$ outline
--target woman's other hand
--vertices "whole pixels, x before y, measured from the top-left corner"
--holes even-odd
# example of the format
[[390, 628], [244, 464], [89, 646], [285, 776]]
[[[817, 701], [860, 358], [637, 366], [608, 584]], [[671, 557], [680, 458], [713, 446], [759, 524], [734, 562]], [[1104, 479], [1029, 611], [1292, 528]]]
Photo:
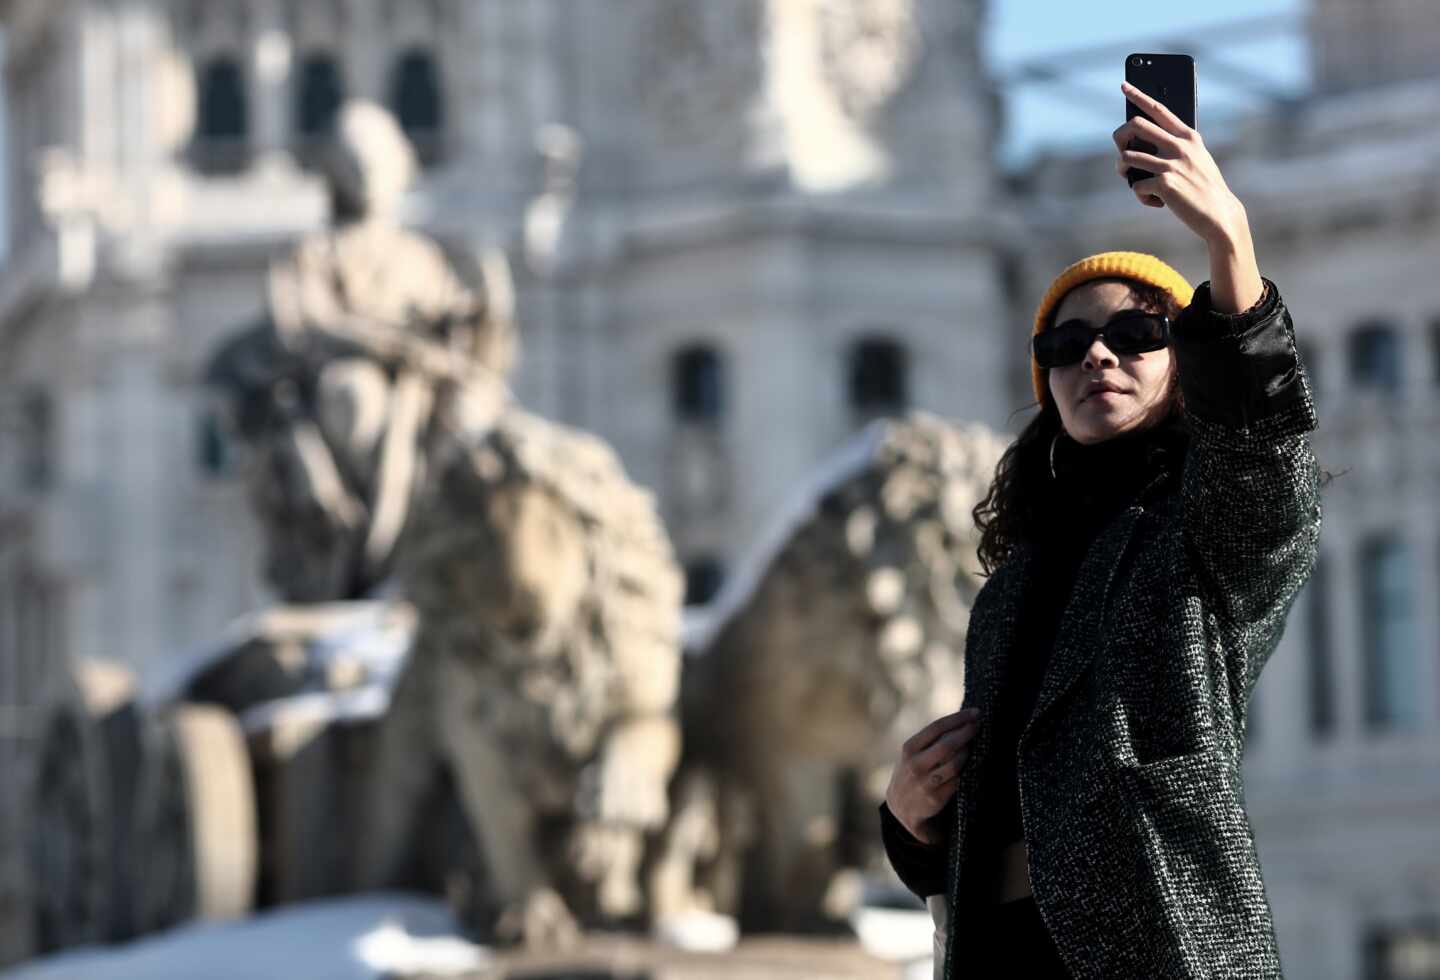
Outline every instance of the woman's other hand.
[[903, 743], [900, 760], [893, 770], [886, 794], [886, 804], [893, 815], [917, 840], [932, 844], [940, 842], [945, 836], [932, 826], [931, 819], [944, 807], [956, 790], [959, 775], [970, 755], [969, 743], [978, 730], [978, 709], [968, 708], [935, 720]]

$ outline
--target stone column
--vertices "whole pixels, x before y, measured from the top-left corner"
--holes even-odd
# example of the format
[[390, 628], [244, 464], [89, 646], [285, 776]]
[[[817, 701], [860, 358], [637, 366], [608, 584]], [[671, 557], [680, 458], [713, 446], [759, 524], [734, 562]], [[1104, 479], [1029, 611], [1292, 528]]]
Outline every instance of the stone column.
[[[94, 651], [138, 666], [167, 650], [167, 570], [173, 523], [174, 473], [169, 470], [168, 419], [175, 406], [165, 403], [161, 363], [153, 346], [136, 341], [117, 348], [105, 372], [110, 430], [106, 450], [109, 542], [111, 546], [104, 576], [110, 584], [104, 650]], [[128, 321], [147, 319], [156, 312], [142, 303], [116, 318]]]
[[70, 363], [57, 389], [56, 480], [65, 502], [65, 520], [51, 527], [46, 572], [63, 598], [64, 627], [63, 648], [54, 652], [68, 658], [107, 656], [110, 632], [100, 599], [110, 576], [108, 537], [95, 513], [113, 487], [113, 474], [107, 472], [107, 457], [113, 437], [109, 416], [115, 406], [106, 402], [97, 377], [94, 345], [77, 341], [69, 347]]
[[388, 73], [388, 65], [376, 0], [349, 0], [347, 7], [348, 34], [342, 41], [347, 72], [347, 92], [354, 97], [373, 100], [385, 105]]
[[1310, 674], [1314, 643], [1311, 633], [1310, 604], [1314, 597], [1308, 586], [1292, 609], [1289, 622], [1278, 647], [1265, 667], [1251, 699], [1249, 724], [1254, 735], [1253, 755], [1265, 770], [1277, 772], [1294, 771], [1310, 737], [1309, 712]]
[[1361, 598], [1357, 567], [1358, 557], [1355, 537], [1349, 526], [1336, 527], [1332, 524], [1331, 540], [1334, 545], [1328, 553], [1329, 565], [1328, 626], [1331, 632], [1334, 669], [1336, 724], [1336, 744], [1352, 750], [1367, 738], [1364, 728], [1364, 640], [1360, 615]]
[[25, 692], [20, 688], [20, 675], [18, 650], [13, 576], [8, 572], [8, 563], [0, 552], [0, 750], [8, 752], [14, 744], [5, 741], [15, 737], [19, 716], [13, 711], [23, 700]]
[[[517, 133], [516, 121], [522, 114], [527, 80], [516, 76], [511, 69], [517, 66], [515, 51], [524, 36], [520, 18], [527, 15], [521, 6], [500, 0], [480, 0], [475, 3], [478, 49], [482, 52], [476, 80], [477, 89], [464, 93], [475, 100], [467, 104], [466, 120], [459, 118], [459, 113], [452, 113], [451, 127], [464, 127], [463, 144], [470, 155], [492, 167], [508, 159], [517, 143], [529, 144], [533, 134]], [[579, 70], [579, 66], [567, 66], [566, 70]]]
[[284, 167], [289, 165], [290, 125], [290, 83], [293, 55], [291, 42], [279, 0], [253, 0], [253, 32], [249, 42], [250, 62], [250, 97], [252, 117], [252, 142], [256, 164], [263, 168]]
[[1440, 598], [1440, 534], [1440, 516], [1436, 513], [1434, 501], [1419, 493], [1412, 499], [1410, 529], [1415, 565], [1415, 593], [1417, 628], [1419, 648], [1417, 682], [1421, 691], [1421, 730], [1433, 738], [1440, 734]]

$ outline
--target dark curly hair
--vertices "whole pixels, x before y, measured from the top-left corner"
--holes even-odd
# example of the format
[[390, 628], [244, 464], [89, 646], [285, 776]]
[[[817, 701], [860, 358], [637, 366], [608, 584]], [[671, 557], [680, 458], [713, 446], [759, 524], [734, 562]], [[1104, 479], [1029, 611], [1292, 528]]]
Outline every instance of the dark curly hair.
[[[1046, 399], [1040, 406], [1040, 413], [1029, 422], [1001, 457], [987, 495], [972, 511], [972, 518], [981, 532], [978, 556], [984, 576], [988, 576], [1008, 558], [1017, 546], [1029, 540], [1036, 527], [1051, 484], [1048, 457], [1051, 441], [1063, 427], [1059, 413], [1052, 399]], [[1159, 287], [1123, 278], [1098, 280], [1127, 284], [1139, 308], [1168, 316], [1173, 322], [1181, 313], [1181, 306], [1170, 293]], [[1167, 398], [1171, 406], [1170, 417], [1185, 412], [1177, 374], [1172, 363]], [[1053, 311], [1045, 329], [1053, 326]]]

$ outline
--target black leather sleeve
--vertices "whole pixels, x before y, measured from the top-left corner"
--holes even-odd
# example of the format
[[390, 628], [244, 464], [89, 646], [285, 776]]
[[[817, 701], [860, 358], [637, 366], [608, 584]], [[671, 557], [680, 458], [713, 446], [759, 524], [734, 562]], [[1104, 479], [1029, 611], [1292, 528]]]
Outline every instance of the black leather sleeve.
[[[888, 859], [903, 884], [923, 900], [932, 895], [946, 893], [946, 843], [927, 844], [915, 838], [891, 812], [884, 802], [880, 807], [882, 838]], [[948, 827], [954, 822], [954, 799], [936, 817], [937, 826]]]
[[1273, 282], [1266, 278], [1263, 298], [1252, 308], [1234, 316], [1214, 310], [1209, 282], [1202, 283], [1172, 328], [1172, 341], [1187, 413], [1228, 428], [1246, 429], [1256, 422], [1278, 414], [1305, 398], [1299, 378], [1302, 370], [1295, 346], [1292, 319]]

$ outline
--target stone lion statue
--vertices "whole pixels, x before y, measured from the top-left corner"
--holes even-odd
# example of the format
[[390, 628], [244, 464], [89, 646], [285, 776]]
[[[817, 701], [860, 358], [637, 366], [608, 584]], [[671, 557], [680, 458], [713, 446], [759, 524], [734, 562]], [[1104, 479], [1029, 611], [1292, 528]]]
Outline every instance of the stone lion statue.
[[[484, 868], [468, 898], [470, 925], [494, 940], [563, 945], [584, 924], [640, 923], [647, 909], [639, 872], [645, 850], [668, 816], [667, 787], [679, 757], [680, 733], [673, 713], [679, 685], [682, 578], [650, 495], [628, 482], [613, 451], [594, 438], [513, 409], [471, 440], [458, 439], [437, 465], [415, 515], [397, 581], [418, 608], [421, 626], [407, 687], [403, 681], [387, 719], [391, 737], [383, 748], [398, 761], [434, 753], [447, 763], [478, 839]], [[377, 842], [405, 840], [424, 792], [421, 779], [388, 784], [377, 804]], [[381, 852], [374, 867], [383, 875], [387, 857]]]
[[876, 421], [826, 463], [721, 593], [690, 642], [699, 655], [687, 659], [681, 701], [687, 742], [673, 794], [675, 813], [651, 884], [662, 919], [694, 907], [738, 914], [742, 928], [824, 930], [841, 927], [859, 898], [861, 873], [883, 868], [877, 809], [903, 739], [940, 714], [955, 710], [963, 698], [963, 651], [970, 604], [980, 585], [972, 509], [986, 494], [1005, 442], [982, 426], [959, 427], [917, 411], [904, 419]]

